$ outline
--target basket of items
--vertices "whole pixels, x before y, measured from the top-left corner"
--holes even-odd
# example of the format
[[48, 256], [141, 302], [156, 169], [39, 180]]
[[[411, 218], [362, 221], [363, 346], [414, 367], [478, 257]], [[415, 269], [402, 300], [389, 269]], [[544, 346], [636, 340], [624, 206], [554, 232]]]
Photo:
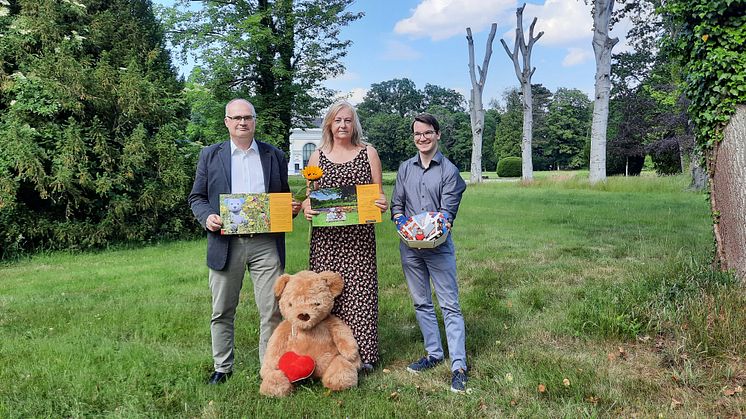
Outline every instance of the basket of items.
[[438, 212], [425, 212], [410, 217], [405, 221], [399, 225], [398, 232], [402, 241], [410, 248], [434, 248], [446, 241], [449, 232], [446, 223], [446, 219], [442, 213]]

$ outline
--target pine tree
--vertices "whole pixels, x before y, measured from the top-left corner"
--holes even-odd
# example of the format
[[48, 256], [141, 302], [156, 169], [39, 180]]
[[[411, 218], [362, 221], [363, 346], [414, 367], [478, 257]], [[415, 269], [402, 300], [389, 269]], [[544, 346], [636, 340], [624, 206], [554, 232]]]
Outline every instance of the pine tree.
[[186, 116], [181, 83], [177, 78], [163, 39], [163, 30], [155, 19], [149, 0], [73, 0], [55, 1], [17, 0], [0, 2], [0, 155], [0, 238], [3, 244], [1, 258], [37, 248], [84, 248], [100, 246], [119, 241], [142, 241], [183, 234], [189, 215], [184, 202], [189, 187], [190, 169], [178, 141], [183, 135], [180, 125]]

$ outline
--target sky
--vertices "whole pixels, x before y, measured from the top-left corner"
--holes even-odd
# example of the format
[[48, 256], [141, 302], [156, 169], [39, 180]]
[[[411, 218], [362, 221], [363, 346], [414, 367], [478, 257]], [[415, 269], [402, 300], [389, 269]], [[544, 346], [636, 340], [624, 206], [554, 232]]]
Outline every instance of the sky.
[[[493, 99], [500, 100], [505, 90], [519, 85], [512, 62], [499, 40], [504, 39], [512, 53], [515, 38], [516, 8], [524, 4], [509, 0], [358, 0], [350, 7], [350, 11], [366, 13], [364, 17], [350, 24], [342, 30], [341, 38], [353, 41], [343, 61], [347, 70], [343, 75], [325, 82], [325, 86], [338, 91], [354, 104], [360, 103], [372, 84], [399, 78], [407, 78], [413, 81], [418, 89], [423, 89], [428, 83], [458, 91], [468, 99], [471, 83], [466, 27], [471, 27], [474, 40], [475, 64], [481, 67], [485, 57], [486, 44], [491, 23], [497, 23], [497, 30], [492, 49], [483, 96], [485, 107]], [[591, 8], [582, 0], [530, 0], [522, 14], [526, 38], [529, 24], [536, 17], [535, 35], [543, 30], [544, 34], [534, 45], [531, 56], [532, 66], [536, 68], [531, 82], [542, 84], [554, 92], [558, 87], [577, 88], [592, 97], [594, 89], [595, 61], [592, 46], [592, 23]], [[629, 49], [624, 40], [629, 24], [623, 21], [610, 34], [621, 39], [612, 52]], [[169, 4], [173, 0], [156, 0], [156, 3]], [[182, 72], [190, 71], [190, 64], [181, 67]]]

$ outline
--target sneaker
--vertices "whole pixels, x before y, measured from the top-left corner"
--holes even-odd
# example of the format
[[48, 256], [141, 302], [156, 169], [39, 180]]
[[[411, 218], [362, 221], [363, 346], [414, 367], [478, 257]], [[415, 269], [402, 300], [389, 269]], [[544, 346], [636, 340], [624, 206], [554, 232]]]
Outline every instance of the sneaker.
[[360, 371], [363, 373], [368, 374], [373, 372], [374, 370], [374, 365], [369, 363], [363, 363], [361, 366]]
[[452, 373], [451, 387], [451, 391], [455, 393], [461, 393], [465, 392], [466, 388], [466, 383], [468, 379], [466, 371], [462, 369], [458, 369]]
[[411, 364], [407, 367], [407, 371], [411, 372], [416, 374], [422, 371], [433, 368], [443, 361], [443, 359], [439, 359], [431, 356], [426, 356]]

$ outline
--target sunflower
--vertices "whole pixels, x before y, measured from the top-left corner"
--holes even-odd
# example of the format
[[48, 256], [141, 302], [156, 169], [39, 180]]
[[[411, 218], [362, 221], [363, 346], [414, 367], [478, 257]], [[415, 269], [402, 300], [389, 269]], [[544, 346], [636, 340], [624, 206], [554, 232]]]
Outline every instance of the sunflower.
[[323, 176], [323, 171], [320, 167], [316, 166], [307, 166], [301, 170], [301, 174], [305, 179], [309, 181], [310, 185], [295, 193], [293, 197], [297, 200], [301, 201], [307, 198], [309, 191], [317, 189], [316, 181]]
[[302, 176], [306, 179], [310, 181], [315, 181], [319, 179], [323, 176], [323, 171], [320, 167], [316, 166], [306, 166], [301, 172]]

